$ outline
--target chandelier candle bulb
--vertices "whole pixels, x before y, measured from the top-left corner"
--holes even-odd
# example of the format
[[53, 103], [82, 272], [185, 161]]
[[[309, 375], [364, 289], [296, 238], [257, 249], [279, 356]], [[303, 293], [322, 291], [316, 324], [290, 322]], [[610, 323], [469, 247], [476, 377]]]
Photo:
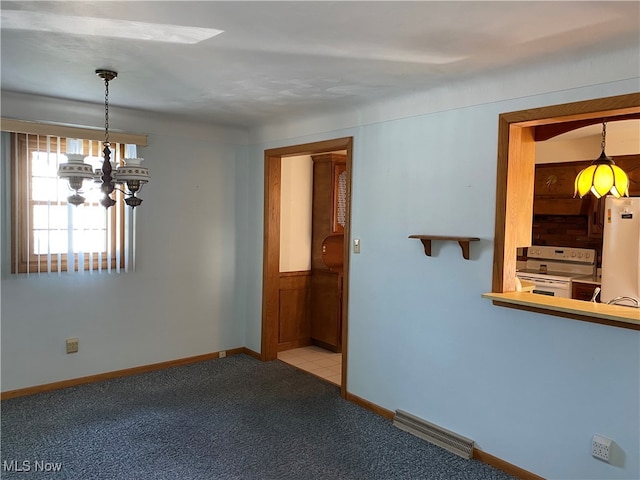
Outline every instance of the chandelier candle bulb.
[[82, 155], [83, 151], [83, 144], [82, 140], [74, 138], [66, 138], [66, 154], [77, 154]]
[[137, 158], [137, 148], [135, 144], [125, 144], [125, 160], [135, 158]]

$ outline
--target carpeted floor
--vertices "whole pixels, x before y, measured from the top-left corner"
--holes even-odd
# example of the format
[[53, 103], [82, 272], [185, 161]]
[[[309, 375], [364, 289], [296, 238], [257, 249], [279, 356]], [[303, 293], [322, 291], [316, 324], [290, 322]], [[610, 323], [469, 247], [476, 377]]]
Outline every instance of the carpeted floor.
[[465, 460], [396, 428], [388, 421], [339, 397], [339, 388], [278, 361], [263, 363], [245, 355], [237, 356], [4, 401], [1, 405], [2, 479], [136, 479], [196, 480], [229, 479], [255, 480], [356, 479], [368, 480], [417, 479], [488, 479], [505, 480], [513, 478], [476, 460]]

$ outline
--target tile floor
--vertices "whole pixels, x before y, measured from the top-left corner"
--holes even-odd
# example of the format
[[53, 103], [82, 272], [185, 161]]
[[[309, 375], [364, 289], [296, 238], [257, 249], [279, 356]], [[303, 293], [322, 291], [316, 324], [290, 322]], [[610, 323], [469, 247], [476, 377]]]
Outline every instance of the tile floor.
[[316, 346], [310, 346], [284, 351], [278, 353], [278, 359], [286, 363], [317, 376], [337, 385], [341, 385], [342, 354], [332, 352]]

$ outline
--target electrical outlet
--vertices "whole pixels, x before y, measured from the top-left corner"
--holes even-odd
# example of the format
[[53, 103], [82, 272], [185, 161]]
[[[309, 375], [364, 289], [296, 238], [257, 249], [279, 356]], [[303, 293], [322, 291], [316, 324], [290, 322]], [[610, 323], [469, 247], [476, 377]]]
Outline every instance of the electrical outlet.
[[226, 351], [220, 351], [219, 354], [219, 358], [225, 358], [226, 356]]
[[600, 435], [596, 434], [593, 438], [592, 445], [592, 456], [608, 463], [610, 459], [610, 454], [612, 441], [609, 439]]
[[73, 337], [75, 338], [70, 338], [66, 339], [66, 353], [68, 354], [73, 353], [77, 353], [79, 349], [79, 342], [77, 337]]

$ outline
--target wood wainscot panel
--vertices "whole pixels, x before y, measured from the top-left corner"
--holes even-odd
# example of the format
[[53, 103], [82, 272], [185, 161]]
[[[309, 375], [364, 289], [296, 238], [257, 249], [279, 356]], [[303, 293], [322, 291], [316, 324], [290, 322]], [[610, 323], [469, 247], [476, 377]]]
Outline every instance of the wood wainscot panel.
[[278, 352], [311, 344], [311, 326], [309, 314], [311, 295], [311, 271], [298, 271], [296, 272], [281, 272], [279, 286], [279, 312], [278, 335]]

